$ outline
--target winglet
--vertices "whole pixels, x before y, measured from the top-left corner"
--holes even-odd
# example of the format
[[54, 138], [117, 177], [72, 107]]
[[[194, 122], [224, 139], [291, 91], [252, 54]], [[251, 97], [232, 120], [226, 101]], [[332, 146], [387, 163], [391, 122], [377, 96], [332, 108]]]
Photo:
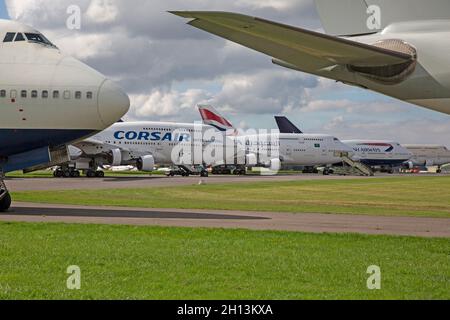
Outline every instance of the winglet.
[[167, 12], [184, 18], [194, 18], [194, 17], [191, 12], [187, 11], [169, 11]]

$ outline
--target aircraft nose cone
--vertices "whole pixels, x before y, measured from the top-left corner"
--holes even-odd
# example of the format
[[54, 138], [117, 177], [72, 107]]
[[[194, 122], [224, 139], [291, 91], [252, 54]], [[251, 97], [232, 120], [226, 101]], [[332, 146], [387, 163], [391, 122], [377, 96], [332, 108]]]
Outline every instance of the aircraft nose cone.
[[110, 80], [106, 80], [100, 88], [98, 98], [98, 108], [100, 117], [103, 123], [108, 126], [114, 124], [124, 116], [128, 111], [130, 107], [130, 101], [128, 96], [120, 87]]
[[354, 150], [349, 146], [348, 145], [341, 142], [340, 143], [340, 147], [342, 152], [349, 153], [350, 155], [354, 153]]

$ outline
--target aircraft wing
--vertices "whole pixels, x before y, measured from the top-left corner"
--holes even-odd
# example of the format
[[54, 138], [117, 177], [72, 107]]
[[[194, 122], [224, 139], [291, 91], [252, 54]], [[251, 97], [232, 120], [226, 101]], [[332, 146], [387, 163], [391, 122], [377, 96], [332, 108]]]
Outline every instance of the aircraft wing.
[[178, 11], [170, 13], [186, 18], [192, 19], [188, 24], [193, 26], [268, 55], [280, 61], [296, 67], [300, 70], [316, 74], [322, 70], [338, 65], [347, 65], [367, 67], [372, 67], [401, 64], [411, 60], [412, 56], [407, 54], [328, 35], [258, 18], [235, 13], [219, 12], [201, 12]]

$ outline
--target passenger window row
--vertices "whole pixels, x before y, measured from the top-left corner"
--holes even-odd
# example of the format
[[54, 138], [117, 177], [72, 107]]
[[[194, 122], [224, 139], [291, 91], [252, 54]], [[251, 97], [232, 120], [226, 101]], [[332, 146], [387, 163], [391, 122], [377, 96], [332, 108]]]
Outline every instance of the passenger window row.
[[[50, 97], [50, 93], [47, 89], [40, 92], [40, 96], [43, 99], [47, 99]], [[64, 99], [71, 99], [72, 95], [72, 91], [67, 90], [63, 92]], [[75, 99], [79, 100], [83, 98], [83, 93], [80, 91], [75, 91], [74, 95]], [[53, 99], [60, 99], [60, 91], [54, 90], [51, 95]], [[39, 93], [37, 90], [33, 90], [29, 93], [31, 98], [39, 98]], [[28, 91], [23, 89], [20, 93], [20, 98], [28, 98]], [[7, 98], [7, 90], [0, 90], [0, 98]], [[93, 92], [89, 91], [85, 95], [86, 99], [90, 100], [93, 99]], [[16, 98], [18, 92], [12, 89], [10, 94], [11, 98]]]

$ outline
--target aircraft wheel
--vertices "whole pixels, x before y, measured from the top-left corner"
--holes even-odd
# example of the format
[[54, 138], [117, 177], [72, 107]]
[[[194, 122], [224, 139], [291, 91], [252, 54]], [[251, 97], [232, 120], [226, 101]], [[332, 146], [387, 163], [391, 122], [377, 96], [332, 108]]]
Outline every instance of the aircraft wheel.
[[105, 173], [102, 171], [97, 171], [95, 174], [96, 177], [99, 178], [103, 178], [105, 177]]
[[80, 172], [77, 170], [75, 170], [71, 172], [71, 177], [74, 178], [79, 178], [80, 176]]
[[87, 170], [86, 176], [89, 178], [94, 178], [96, 177], [96, 173], [94, 171], [90, 170], [88, 172]]
[[5, 212], [10, 208], [12, 200], [10, 195], [8, 191], [2, 200], [0, 200], [0, 212]]
[[54, 172], [54, 176], [57, 178], [61, 178], [63, 177], [63, 173], [62, 170], [58, 170], [60, 169], [57, 170]]

